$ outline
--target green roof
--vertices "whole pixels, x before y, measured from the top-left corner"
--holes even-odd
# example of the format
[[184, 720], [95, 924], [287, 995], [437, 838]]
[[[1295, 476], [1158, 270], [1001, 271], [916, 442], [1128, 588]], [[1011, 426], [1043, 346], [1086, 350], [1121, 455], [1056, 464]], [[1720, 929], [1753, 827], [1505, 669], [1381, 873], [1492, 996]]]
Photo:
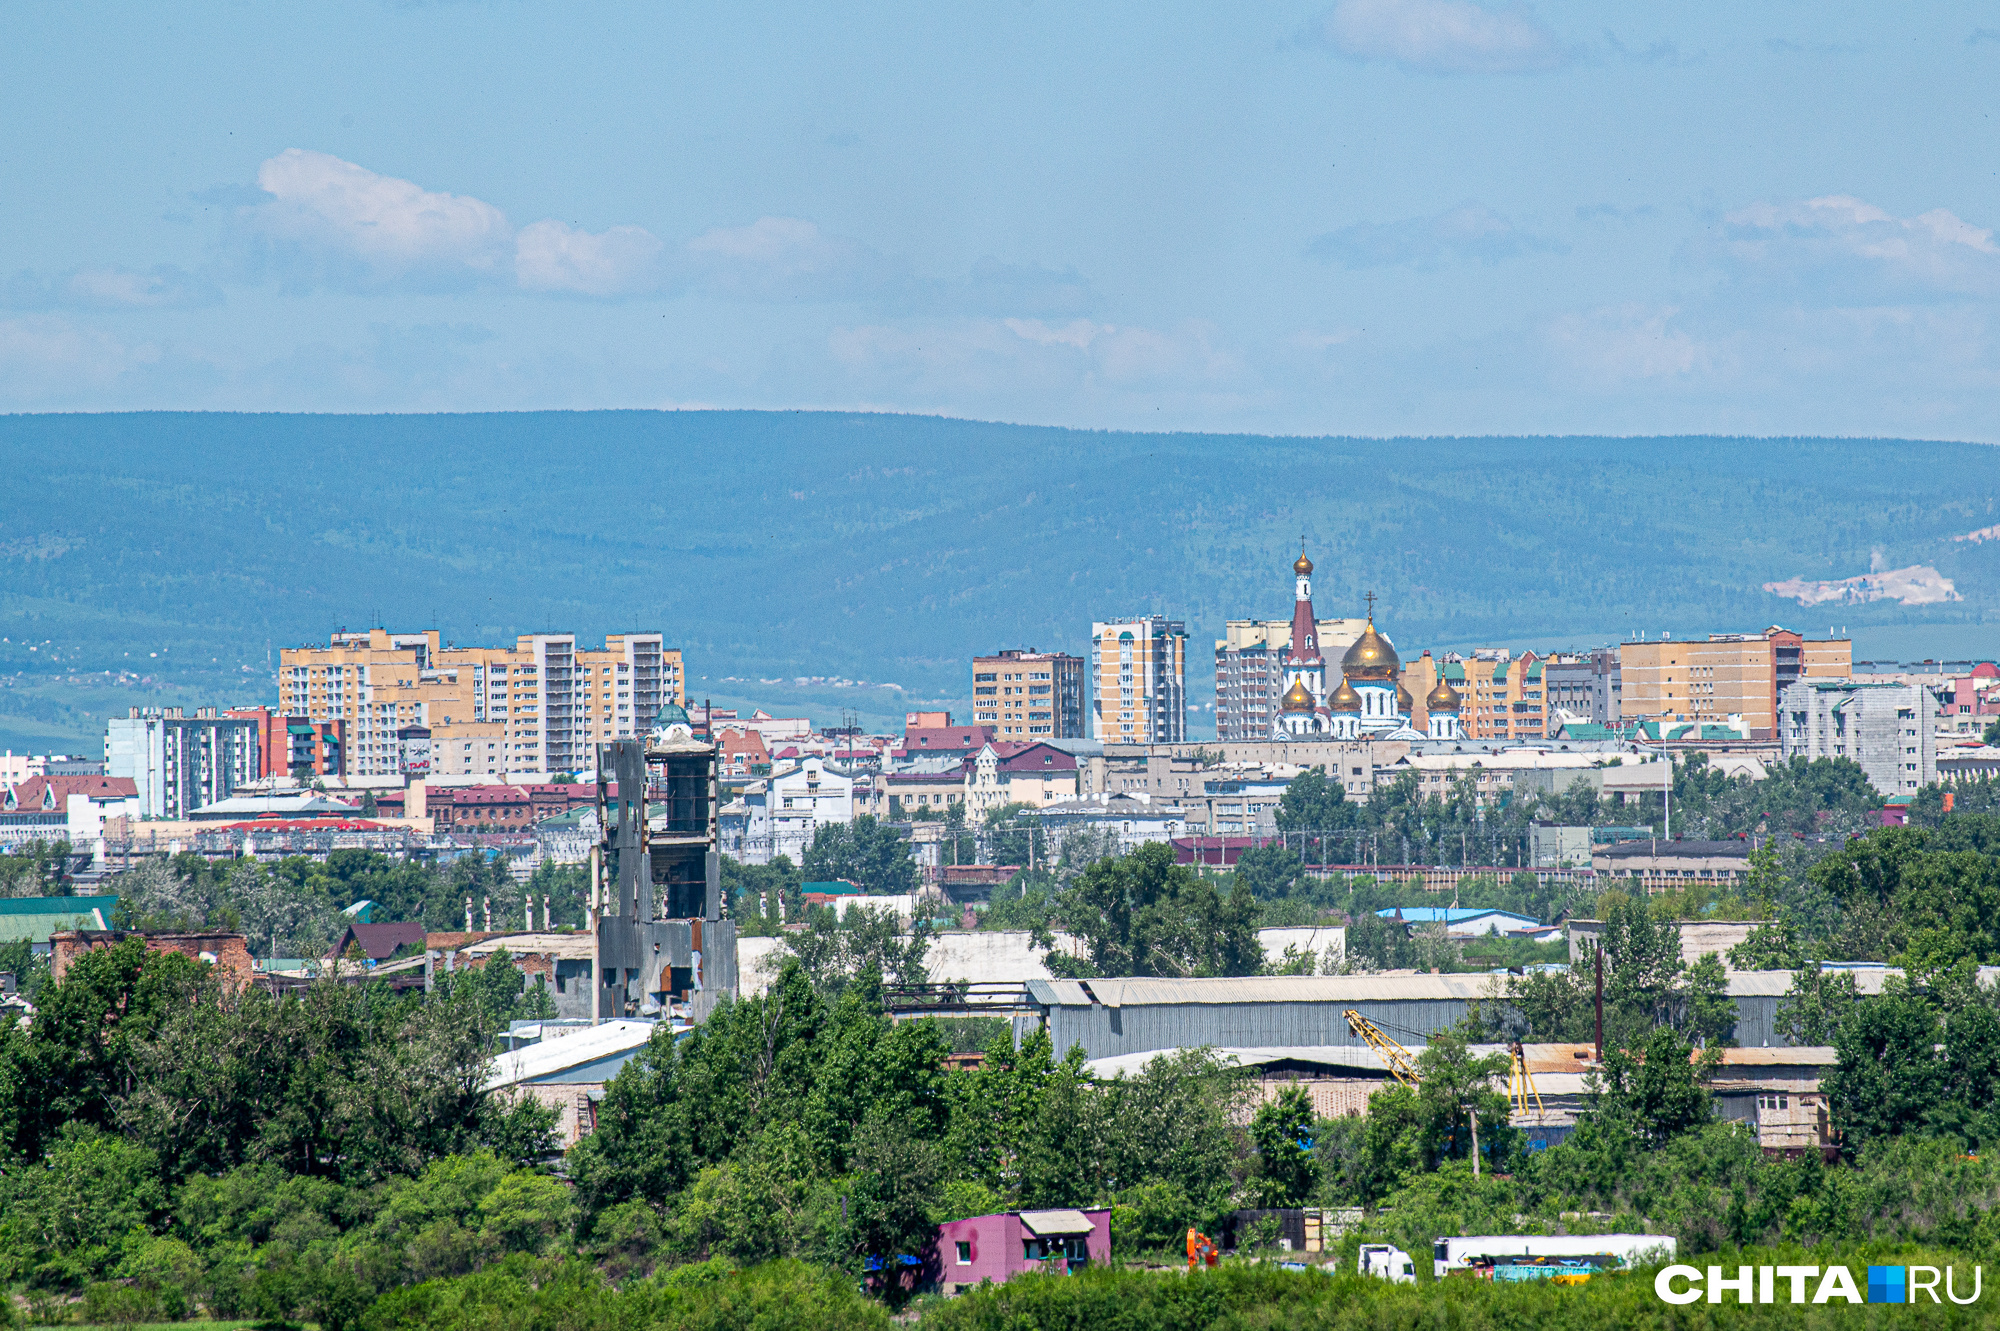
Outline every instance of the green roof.
[[108, 917], [118, 900], [116, 894], [87, 896], [49, 896], [0, 899], [0, 916], [23, 915], [59, 914], [65, 911], [86, 913], [93, 908], [102, 909]]
[[1448, 681], [1464, 682], [1466, 677], [1463, 667], [1460, 663], [1452, 662], [1444, 664], [1442, 677]]
[[19, 898], [0, 901], [0, 942], [28, 941], [32, 943], [47, 943], [52, 933], [81, 928], [93, 929], [110, 926], [112, 909], [118, 900], [117, 896]]
[[1529, 664], [1526, 671], [1526, 678], [1530, 681], [1541, 680], [1543, 673], [1543, 663], [1538, 660]]
[[1509, 663], [1500, 661], [1495, 667], [1492, 677], [1493, 682], [1497, 684], [1504, 682], [1508, 675]]
[[861, 894], [861, 888], [854, 884], [841, 880], [837, 880], [830, 882], [802, 882], [801, 893], [818, 893], [832, 895], [846, 895]]

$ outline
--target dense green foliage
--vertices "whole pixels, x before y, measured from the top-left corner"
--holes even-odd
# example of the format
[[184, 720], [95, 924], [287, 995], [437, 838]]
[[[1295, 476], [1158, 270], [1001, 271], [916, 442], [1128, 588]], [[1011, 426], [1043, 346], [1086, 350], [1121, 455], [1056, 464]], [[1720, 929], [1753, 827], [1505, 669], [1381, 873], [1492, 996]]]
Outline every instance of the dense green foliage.
[[297, 855], [268, 864], [254, 859], [210, 860], [191, 852], [145, 861], [108, 879], [100, 890], [119, 895], [117, 925], [157, 930], [213, 928], [244, 932], [254, 956], [323, 956], [347, 925], [340, 911], [358, 901], [373, 901], [372, 917], [376, 922], [414, 921], [436, 930], [463, 929], [469, 897], [476, 922], [483, 924], [488, 901], [501, 928], [523, 921], [525, 905], [532, 902], [538, 927], [545, 896], [556, 928], [578, 928], [583, 922], [585, 892], [583, 867], [543, 862], [525, 884], [515, 881], [503, 861], [470, 854], [436, 867], [360, 849], [332, 851], [323, 862]]
[[824, 823], [817, 827], [812, 844], [805, 851], [802, 868], [805, 882], [851, 881], [869, 895], [902, 895], [914, 892], [918, 881], [917, 866], [911, 858], [907, 841], [889, 826], [878, 822], [872, 815], [860, 814], [850, 823]]
[[1085, 870], [1054, 904], [1053, 920], [1081, 940], [1086, 952], [1080, 963], [1054, 952], [1048, 962], [1084, 976], [1212, 976], [1257, 974], [1264, 961], [1256, 936], [1257, 909], [1248, 884], [1238, 881], [1225, 895], [1214, 880], [1175, 862], [1172, 847], [1156, 841], [1126, 855], [1102, 860]]

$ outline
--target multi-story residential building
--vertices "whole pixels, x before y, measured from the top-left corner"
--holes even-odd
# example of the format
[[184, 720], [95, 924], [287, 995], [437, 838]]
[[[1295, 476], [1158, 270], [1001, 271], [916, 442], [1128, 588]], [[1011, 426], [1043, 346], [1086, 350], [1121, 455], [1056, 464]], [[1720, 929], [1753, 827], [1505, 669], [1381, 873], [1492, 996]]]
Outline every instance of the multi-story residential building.
[[1461, 696], [1460, 725], [1465, 739], [1486, 740], [1542, 739], [1547, 733], [1546, 667], [1532, 651], [1515, 658], [1508, 649], [1479, 649], [1469, 656], [1448, 653], [1440, 670], [1444, 681]]
[[1043, 653], [1031, 649], [1005, 650], [991, 656], [976, 657], [973, 661], [975, 722], [997, 726], [999, 735], [1009, 738], [1083, 738], [1083, 659], [1063, 653]]
[[[1282, 660], [1291, 645], [1292, 620], [1227, 620], [1224, 638], [1216, 640], [1216, 719], [1218, 739], [1252, 741], [1270, 739], [1277, 721], [1285, 687]], [[1318, 649], [1324, 659], [1337, 661], [1368, 627], [1365, 617], [1316, 619]]]
[[966, 760], [963, 771], [964, 799], [969, 817], [978, 818], [1003, 804], [1023, 804], [1038, 808], [1062, 800], [1074, 800], [1078, 795], [1078, 765], [1075, 756], [1045, 743], [997, 741], [986, 744], [978, 754]]
[[660, 633], [610, 634], [603, 649], [580, 648], [573, 634], [521, 635], [514, 646], [462, 648], [441, 644], [438, 630], [399, 635], [380, 630], [334, 634], [328, 643], [281, 651], [278, 712], [307, 722], [344, 721], [349, 725], [347, 774], [354, 776], [405, 776], [407, 745], [399, 733], [414, 725], [429, 729], [432, 770], [466, 775], [592, 771], [597, 743], [645, 736], [661, 706], [685, 701], [685, 679], [680, 650], [665, 647]]
[[1090, 669], [1092, 739], [1119, 743], [1178, 743], [1186, 738], [1185, 654], [1187, 637], [1184, 623], [1156, 615], [1125, 621], [1093, 623]]
[[1844, 638], [1810, 640], [1797, 633], [1774, 626], [1756, 634], [1713, 634], [1705, 639], [1626, 642], [1618, 646], [1622, 684], [1621, 720], [1720, 722], [1739, 715], [1753, 738], [1769, 740], [1775, 736], [1779, 696], [1792, 684], [1803, 679], [1843, 679], [1852, 675], [1852, 643]]
[[1802, 679], [1788, 686], [1781, 696], [1780, 744], [1784, 757], [1847, 758], [1859, 764], [1876, 790], [1884, 796], [1909, 794], [1937, 780], [1937, 753], [1934, 732], [1938, 706], [1935, 692], [1924, 685], [1869, 682], [1850, 678], [1824, 680]]
[[289, 776], [303, 780], [319, 777], [343, 778], [346, 774], [346, 720], [316, 721], [286, 716], [265, 706], [227, 710], [226, 718], [251, 721], [256, 727], [259, 765], [256, 777]]
[[104, 751], [108, 775], [133, 781], [141, 818], [186, 820], [199, 807], [229, 798], [236, 788], [253, 782], [261, 772], [258, 723], [252, 719], [219, 716], [214, 708], [199, 708], [191, 718], [179, 708], [147, 709], [133, 707], [126, 718], [109, 719]]
[[1559, 653], [1544, 659], [1544, 686], [1547, 729], [1553, 733], [1558, 712], [1580, 721], [1609, 726], [1621, 719], [1622, 683], [1617, 648], [1604, 647], [1581, 653]]
[[740, 797], [748, 815], [740, 843], [742, 863], [767, 864], [780, 853], [800, 864], [821, 825], [852, 822], [855, 815], [854, 780], [849, 774], [812, 756], [794, 766], [748, 785]]

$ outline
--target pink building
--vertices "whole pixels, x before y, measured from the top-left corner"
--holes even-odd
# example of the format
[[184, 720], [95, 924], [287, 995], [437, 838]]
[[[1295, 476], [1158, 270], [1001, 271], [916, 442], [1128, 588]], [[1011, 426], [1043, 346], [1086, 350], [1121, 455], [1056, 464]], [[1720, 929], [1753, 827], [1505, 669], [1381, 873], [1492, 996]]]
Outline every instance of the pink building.
[[1064, 1275], [1110, 1259], [1110, 1210], [1061, 1209], [1000, 1213], [944, 1223], [924, 1265], [942, 1293], [957, 1294], [984, 1281], [1003, 1282], [1020, 1273], [1034, 1270]]

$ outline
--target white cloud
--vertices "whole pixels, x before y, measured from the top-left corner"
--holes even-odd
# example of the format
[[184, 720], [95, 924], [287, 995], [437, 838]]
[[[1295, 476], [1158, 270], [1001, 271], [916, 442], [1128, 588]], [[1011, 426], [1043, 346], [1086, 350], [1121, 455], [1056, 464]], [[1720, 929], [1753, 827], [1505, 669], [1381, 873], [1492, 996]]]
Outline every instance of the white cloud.
[[603, 297], [631, 294], [656, 289], [660, 281], [659, 261], [664, 246], [649, 232], [637, 226], [617, 226], [596, 235], [549, 219], [523, 228], [516, 238], [515, 272], [520, 285], [527, 290], [573, 293]]
[[1825, 293], [1829, 281], [1895, 290], [1990, 295], [2000, 291], [2000, 251], [1990, 230], [1976, 226], [1941, 207], [1905, 219], [1853, 196], [1831, 195], [1786, 204], [1757, 203], [1725, 216], [1724, 255], [1741, 273], [1760, 280], [1800, 280]]
[[302, 256], [324, 267], [326, 278], [358, 285], [377, 285], [409, 278], [450, 283], [490, 279], [504, 274], [512, 250], [513, 230], [501, 209], [475, 198], [425, 190], [409, 181], [383, 175], [325, 153], [291, 148], [261, 164], [257, 183], [272, 199], [247, 209], [245, 219], [256, 232], [300, 251]]
[[222, 295], [214, 283], [173, 265], [159, 265], [143, 272], [117, 266], [84, 268], [45, 278], [24, 270], [0, 288], [0, 307], [28, 310], [79, 309], [109, 310], [191, 308], [219, 303]]
[[1518, 254], [1566, 250], [1562, 244], [1523, 231], [1506, 218], [1481, 205], [1469, 201], [1435, 216], [1404, 219], [1387, 223], [1357, 223], [1322, 235], [1309, 246], [1309, 253], [1323, 261], [1352, 269], [1400, 265], [1430, 268], [1452, 259], [1473, 259], [1490, 264]]
[[150, 342], [130, 345], [108, 333], [55, 316], [0, 319], [0, 401], [12, 406], [59, 405], [76, 400], [80, 393], [98, 398], [115, 393], [135, 373], [158, 365], [164, 357], [158, 346]]
[[1561, 316], [1549, 327], [1548, 340], [1562, 370], [1592, 386], [1612, 389], [1636, 380], [1671, 381], [1715, 368], [1716, 350], [1671, 323], [1679, 311], [1674, 307], [1650, 308], [1629, 305]]
[[686, 255], [708, 289], [717, 293], [763, 299], [843, 299], [876, 292], [900, 277], [879, 254], [859, 241], [826, 234], [813, 222], [798, 218], [766, 216], [747, 226], [711, 229], [686, 244]]
[[1322, 21], [1314, 36], [1340, 53], [1359, 60], [1388, 60], [1413, 71], [1435, 74], [1508, 74], [1546, 70], [1563, 64], [1565, 57], [1551, 33], [1536, 20], [1525, 5], [1517, 3], [1498, 10], [1464, 0], [1340, 0]]

